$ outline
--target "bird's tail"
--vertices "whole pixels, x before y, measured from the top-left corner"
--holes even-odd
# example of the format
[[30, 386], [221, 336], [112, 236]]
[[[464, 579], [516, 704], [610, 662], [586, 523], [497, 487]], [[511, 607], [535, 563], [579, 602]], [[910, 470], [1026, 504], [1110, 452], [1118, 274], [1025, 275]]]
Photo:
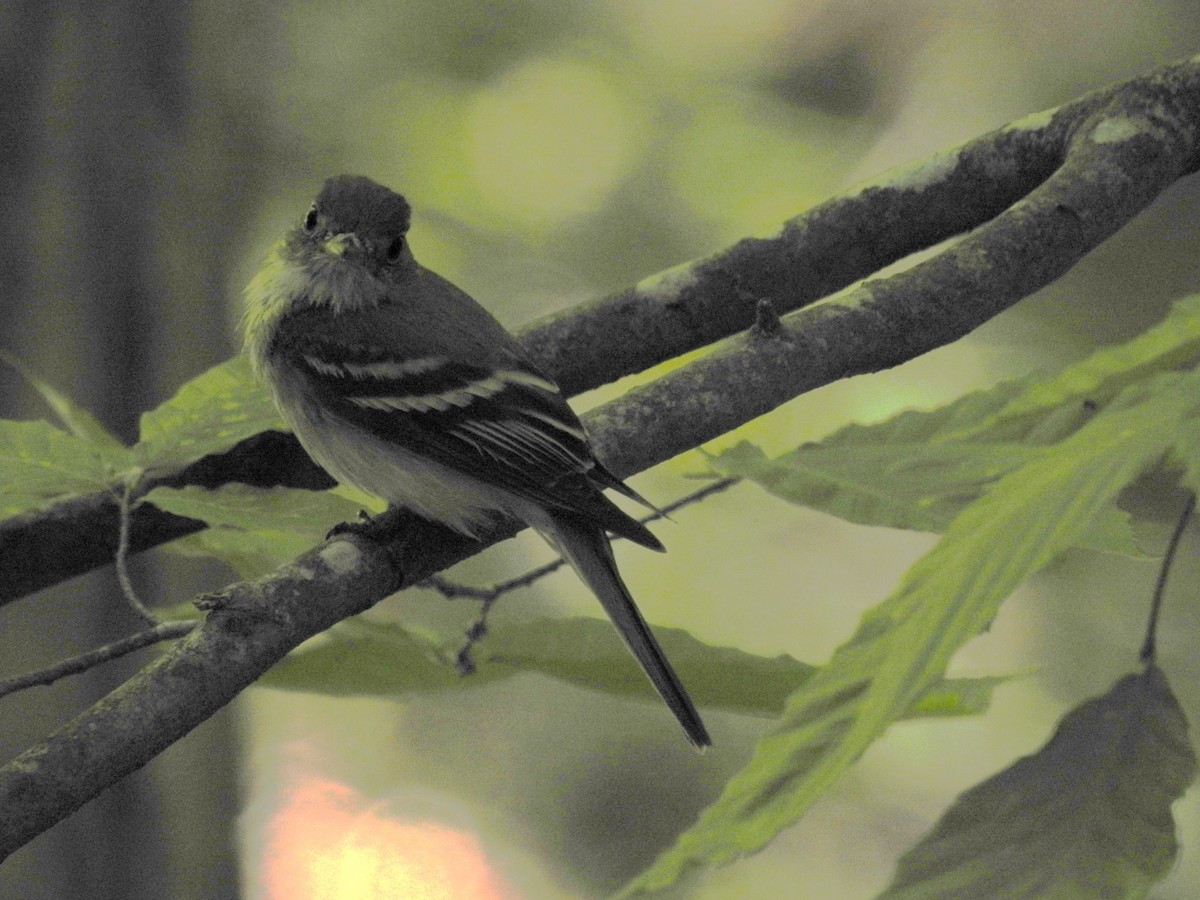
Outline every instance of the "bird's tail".
[[677, 718], [691, 743], [701, 750], [711, 745], [711, 739], [688, 694], [642, 616], [619, 574], [607, 535], [599, 526], [568, 515], [552, 514], [550, 521], [539, 528], [556, 546], [582, 579], [596, 595], [625, 643], [632, 652], [660, 695]]

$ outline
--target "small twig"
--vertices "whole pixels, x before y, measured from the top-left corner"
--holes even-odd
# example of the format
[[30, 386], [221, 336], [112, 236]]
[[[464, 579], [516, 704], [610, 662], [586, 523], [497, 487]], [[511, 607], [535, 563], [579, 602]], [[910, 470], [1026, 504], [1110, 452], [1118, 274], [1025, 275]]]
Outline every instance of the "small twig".
[[763, 298], [757, 301], [754, 325], [751, 329], [752, 335], [762, 338], [777, 337], [785, 333], [778, 313], [770, 299]]
[[1140, 661], [1148, 664], [1154, 662], [1156, 653], [1157, 628], [1163, 599], [1168, 578], [1179, 543], [1195, 509], [1196, 494], [1190, 494], [1167, 546], [1154, 591], [1145, 639], [1140, 652]]
[[705, 499], [710, 496], [723, 491], [738, 483], [742, 479], [735, 477], [724, 477], [715, 480], [704, 486], [682, 497], [661, 509], [658, 514], [648, 516], [642, 520], [643, 524], [647, 523]]
[[496, 584], [490, 588], [473, 588], [448, 581], [437, 576], [433, 576], [422, 584], [433, 587], [448, 598], [463, 597], [480, 600], [481, 607], [478, 615], [466, 632], [466, 640], [455, 656], [455, 666], [462, 675], [472, 674], [476, 668], [471, 652], [474, 645], [488, 634], [487, 621], [492, 608], [501, 596], [517, 589], [528, 586], [557, 570], [566, 563], [561, 557], [510, 580]]
[[66, 660], [50, 667], [0, 681], [0, 698], [24, 689], [39, 685], [50, 685], [62, 677], [80, 673], [98, 665], [159, 642], [179, 638], [191, 631], [197, 623], [192, 621], [176, 621], [158, 624], [151, 628], [110, 644]]
[[159, 618], [139, 599], [129, 574], [127, 562], [129, 546], [131, 511], [130, 497], [135, 486], [134, 481], [127, 481], [118, 502], [119, 516], [119, 529], [118, 544], [115, 559], [115, 567], [119, 583], [128, 603], [139, 616], [152, 625], [160, 623]]
[[[466, 641], [456, 655], [456, 666], [461, 674], [472, 674], [476, 669], [471, 654], [473, 645], [487, 635], [487, 620], [493, 606], [500, 597], [514, 590], [528, 586], [556, 571], [565, 564], [565, 560], [560, 557], [544, 565], [531, 570], [517, 577], [488, 588], [476, 588], [459, 584], [435, 575], [422, 582], [422, 586], [434, 589], [448, 599], [465, 598], [482, 601], [479, 614], [466, 633]], [[724, 490], [741, 480], [734, 477], [725, 477], [714, 481], [641, 519], [642, 524], [669, 517], [669, 514]]]

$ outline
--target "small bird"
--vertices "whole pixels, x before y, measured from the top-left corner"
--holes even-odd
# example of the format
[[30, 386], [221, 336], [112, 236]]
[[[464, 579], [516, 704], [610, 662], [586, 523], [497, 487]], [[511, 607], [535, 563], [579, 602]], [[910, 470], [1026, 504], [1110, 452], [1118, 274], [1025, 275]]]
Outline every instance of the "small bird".
[[342, 175], [328, 179], [302, 220], [276, 244], [246, 289], [245, 344], [256, 371], [272, 392], [280, 412], [310, 456], [337, 480], [474, 538], [505, 513], [529, 524], [557, 549], [592, 590], [693, 745], [703, 749], [712, 742], [688, 694], [636, 606], [617, 569], [606, 531], [661, 552], [659, 539], [602, 493], [609, 488], [650, 506], [596, 459], [583, 427], [551, 378], [537, 368], [510, 334], [467, 293], [415, 261], [407, 240], [411, 210], [406, 198], [363, 176]]

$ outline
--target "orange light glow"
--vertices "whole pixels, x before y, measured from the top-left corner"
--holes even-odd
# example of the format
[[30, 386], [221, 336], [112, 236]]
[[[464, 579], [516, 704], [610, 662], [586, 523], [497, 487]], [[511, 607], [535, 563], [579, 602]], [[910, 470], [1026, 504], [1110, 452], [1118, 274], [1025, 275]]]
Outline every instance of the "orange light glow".
[[273, 819], [263, 862], [263, 883], [270, 900], [393, 900], [512, 900], [515, 894], [504, 888], [475, 836], [438, 823], [425, 821], [403, 822], [367, 805], [365, 798], [349, 787], [324, 779], [308, 779], [290, 793]]

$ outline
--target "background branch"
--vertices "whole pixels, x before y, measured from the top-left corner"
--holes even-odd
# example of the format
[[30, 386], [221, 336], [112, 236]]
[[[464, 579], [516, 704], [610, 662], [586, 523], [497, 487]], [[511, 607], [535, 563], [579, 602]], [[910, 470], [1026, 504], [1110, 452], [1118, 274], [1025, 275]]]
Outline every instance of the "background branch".
[[80, 673], [99, 665], [160, 642], [179, 638], [193, 629], [196, 624], [191, 621], [177, 621], [157, 624], [123, 639], [70, 658], [52, 666], [0, 681], [0, 698], [31, 687], [51, 685], [61, 678]]
[[[783, 315], [779, 329], [729, 337], [705, 357], [586, 416], [600, 454], [619, 476], [627, 476], [736, 427], [810, 388], [850, 375], [887, 368], [954, 340], [1056, 277], [1136, 214], [1171, 182], [1196, 169], [1200, 110], [1200, 62], [1194, 59], [1017, 124], [817, 208], [790, 222], [769, 242], [744, 241], [719, 256], [675, 270], [577, 315], [536, 325], [523, 337], [571, 392], [592, 383], [575, 369], [597, 361], [573, 341], [570, 320], [614, 355], [618, 346], [648, 342], [654, 349], [625, 358], [620, 366], [639, 368], [679, 351], [678, 329], [688, 332], [687, 344], [749, 327], [764, 295], [783, 311], [811, 302], [813, 273], [838, 271], [817, 279], [824, 289], [995, 215], [991, 222], [938, 256], [901, 274], [862, 285], [817, 307]], [[401, 541], [385, 549], [345, 535], [319, 546], [263, 580], [230, 588], [223, 605], [134, 679], [0, 770], [0, 804], [5, 810], [0, 851], [7, 854], [137, 767], [207, 718], [304, 639], [479, 550], [482, 545], [412, 517]], [[648, 318], [634, 339], [619, 331], [615, 339], [597, 323], [641, 307]], [[542, 344], [557, 327], [564, 357]], [[134, 522], [134, 547], [155, 540]], [[762, 260], [763, 274], [741, 269], [750, 257]], [[491, 537], [496, 541], [516, 531], [510, 524]]]

